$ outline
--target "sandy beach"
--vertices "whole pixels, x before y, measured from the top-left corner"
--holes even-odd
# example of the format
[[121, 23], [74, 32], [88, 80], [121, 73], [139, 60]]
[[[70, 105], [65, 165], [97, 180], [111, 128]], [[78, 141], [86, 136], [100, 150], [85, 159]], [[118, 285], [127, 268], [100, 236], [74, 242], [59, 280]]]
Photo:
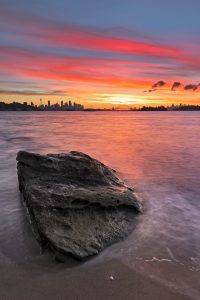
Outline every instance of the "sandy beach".
[[[63, 270], [65, 266], [62, 266], [62, 272], [56, 271], [52, 272], [48, 270], [45, 275], [37, 272], [31, 272], [31, 270], [27, 270], [21, 273], [17, 269], [13, 268], [1, 275], [0, 290], [1, 291], [0, 296], [1, 299], [19, 300], [32, 299], [55, 299], [86, 300], [110, 300], [108, 299], [117, 300], [125, 299], [128, 300], [150, 300], [154, 299], [165, 300], [181, 300], [194, 299], [189, 297], [184, 296], [178, 292], [162, 285], [153, 280], [139, 274], [126, 266], [117, 260], [114, 260], [109, 262], [91, 266], [82, 266]], [[112, 281], [109, 276], [114, 276]], [[23, 273], [27, 271], [27, 275]]]

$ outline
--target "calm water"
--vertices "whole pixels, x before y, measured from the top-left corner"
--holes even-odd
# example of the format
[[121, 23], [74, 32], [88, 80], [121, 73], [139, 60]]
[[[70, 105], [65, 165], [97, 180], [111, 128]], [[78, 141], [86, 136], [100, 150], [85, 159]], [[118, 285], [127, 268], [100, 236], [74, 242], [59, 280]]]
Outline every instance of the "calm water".
[[136, 229], [127, 240], [109, 247], [99, 256], [84, 264], [85, 267], [115, 258], [120, 260], [125, 264], [141, 273], [190, 296], [194, 299], [199, 299], [200, 289], [199, 273], [200, 269], [200, 126], [200, 112], [100, 112], [94, 113], [82, 112], [0, 112], [0, 269], [9, 279], [9, 270], [13, 270], [22, 277], [38, 273], [48, 276], [50, 270], [54, 272], [64, 272], [64, 267], [53, 262], [46, 254], [42, 254], [33, 236], [21, 202], [18, 187], [16, 169], [16, 154], [20, 149], [42, 153], [55, 153], [76, 150], [85, 152], [117, 170], [126, 183], [134, 187], [144, 200], [145, 213], [141, 217]]

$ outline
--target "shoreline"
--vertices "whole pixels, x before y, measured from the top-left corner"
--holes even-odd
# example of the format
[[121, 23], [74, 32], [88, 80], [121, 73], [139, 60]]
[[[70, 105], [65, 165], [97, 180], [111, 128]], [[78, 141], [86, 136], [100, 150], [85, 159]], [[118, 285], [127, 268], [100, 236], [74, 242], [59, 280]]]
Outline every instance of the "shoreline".
[[80, 113], [91, 112], [115, 112], [113, 113], [120, 112], [132, 112], [130, 113], [137, 112], [158, 112], [156, 113], [163, 112], [198, 112], [200, 111], [200, 107], [199, 109], [186, 109], [166, 110], [149, 110], [135, 109], [137, 110], [131, 109], [114, 109], [116, 110], [108, 109], [93, 109], [75, 110], [0, 110], [0, 114], [2, 112], [28, 112], [28, 113], [32, 112], [36, 113], [38, 112], [49, 113], [53, 112], [55, 113], [59, 112], [72, 113], [76, 112]]

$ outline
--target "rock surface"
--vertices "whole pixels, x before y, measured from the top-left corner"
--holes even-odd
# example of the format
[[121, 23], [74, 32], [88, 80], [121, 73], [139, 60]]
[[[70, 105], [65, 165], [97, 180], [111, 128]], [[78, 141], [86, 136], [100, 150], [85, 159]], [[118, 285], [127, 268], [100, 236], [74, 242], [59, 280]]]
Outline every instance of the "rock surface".
[[43, 248], [49, 250], [57, 260], [63, 261], [69, 253], [78, 259], [83, 259], [93, 255], [97, 254], [107, 246], [122, 239], [128, 235], [135, 226], [138, 213], [142, 210], [141, 204], [132, 190], [123, 184], [116, 175], [114, 171], [100, 162], [83, 153], [73, 151], [66, 154], [54, 154], [42, 155], [21, 151], [17, 153], [19, 186], [23, 195], [24, 201], [29, 213], [32, 226], [37, 239]]

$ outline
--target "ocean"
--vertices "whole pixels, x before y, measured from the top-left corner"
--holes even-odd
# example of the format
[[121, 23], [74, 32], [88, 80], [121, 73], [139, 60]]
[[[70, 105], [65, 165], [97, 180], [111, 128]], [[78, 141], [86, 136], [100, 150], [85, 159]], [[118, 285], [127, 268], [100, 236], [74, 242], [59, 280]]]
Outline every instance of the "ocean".
[[[6, 279], [7, 284], [6, 289], [12, 288], [15, 279], [27, 282], [37, 277], [48, 282], [48, 277], [53, 275], [60, 279], [58, 285], [61, 290], [67, 270], [85, 270], [92, 266], [116, 260], [138, 273], [193, 299], [200, 299], [200, 193], [200, 112], [114, 112], [0, 112], [0, 277]], [[67, 152], [71, 150], [82, 151], [101, 161], [116, 170], [119, 175], [127, 185], [133, 187], [143, 200], [144, 212], [140, 217], [136, 228], [127, 239], [109, 247], [99, 255], [80, 265], [72, 263], [61, 264], [55, 263], [47, 253], [42, 253], [34, 237], [19, 193], [16, 166], [16, 155], [19, 150], [25, 150], [43, 154]], [[41, 293], [45, 293], [41, 282]]]

